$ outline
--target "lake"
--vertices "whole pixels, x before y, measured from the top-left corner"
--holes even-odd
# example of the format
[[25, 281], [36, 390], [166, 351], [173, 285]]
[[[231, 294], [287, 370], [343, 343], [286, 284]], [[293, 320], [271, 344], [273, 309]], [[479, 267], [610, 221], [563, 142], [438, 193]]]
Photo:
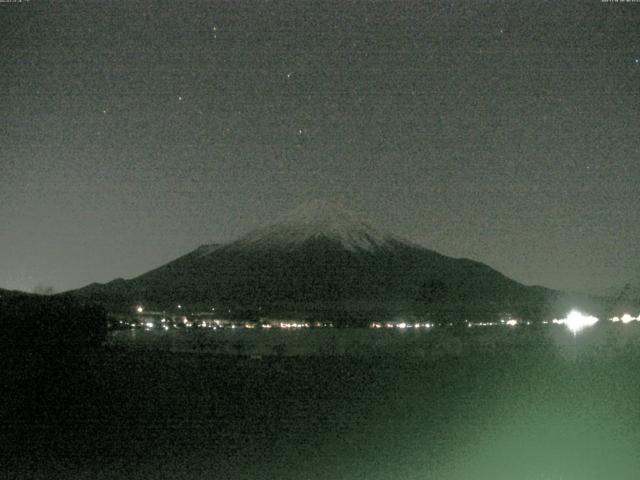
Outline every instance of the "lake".
[[170, 336], [151, 332], [117, 332], [107, 348], [65, 358], [24, 375], [14, 366], [4, 390], [13, 397], [3, 415], [2, 478], [137, 479], [454, 479], [635, 479], [640, 468], [640, 357], [638, 325], [601, 324], [575, 336], [559, 326], [531, 329], [402, 331], [348, 330], [174, 332]]

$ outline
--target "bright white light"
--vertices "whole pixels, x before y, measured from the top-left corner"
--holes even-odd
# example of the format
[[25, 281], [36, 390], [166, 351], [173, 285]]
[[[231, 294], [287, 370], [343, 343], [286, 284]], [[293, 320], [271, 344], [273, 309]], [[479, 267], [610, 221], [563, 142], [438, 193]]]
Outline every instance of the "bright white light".
[[563, 324], [565, 325], [575, 334], [585, 328], [593, 325], [598, 322], [598, 318], [591, 316], [585, 315], [580, 312], [576, 310], [572, 310], [567, 316], [567, 317], [558, 321], [554, 320], [554, 323]]
[[397, 326], [398, 328], [403, 329], [407, 327], [407, 324], [405, 323], [399, 323]]
[[505, 322], [507, 326], [516, 326], [518, 325], [518, 321], [514, 319], [510, 319]]
[[630, 315], [631, 314], [625, 313], [621, 318], [622, 323], [626, 324], [631, 322], [635, 320], [635, 318]]
[[615, 323], [620, 322], [620, 318], [616, 316], [615, 316], [611, 318], [610, 321]]
[[136, 309], [137, 313], [143, 313], [144, 310], [142, 306], [138, 306]]
[[152, 328], [154, 327], [154, 323], [152, 322], [148, 322], [145, 324], [147, 328]]

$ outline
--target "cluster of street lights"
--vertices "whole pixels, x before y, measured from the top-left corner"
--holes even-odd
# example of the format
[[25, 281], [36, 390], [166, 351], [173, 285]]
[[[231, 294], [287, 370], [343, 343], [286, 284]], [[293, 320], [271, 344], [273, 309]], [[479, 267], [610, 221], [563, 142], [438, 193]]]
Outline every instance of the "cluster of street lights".
[[[541, 322], [545, 324], [565, 325], [574, 335], [586, 328], [593, 326], [600, 320], [596, 317], [582, 313], [574, 309], [569, 312], [565, 318]], [[391, 329], [395, 328], [402, 330], [412, 328], [416, 329], [421, 328], [429, 329], [435, 326], [432, 322], [417, 322], [413, 323], [405, 322], [372, 322], [369, 327], [376, 329], [386, 328]], [[529, 326], [531, 322], [521, 322], [513, 318], [504, 319], [499, 322], [473, 322], [465, 321], [468, 327], [475, 327], [502, 326], [514, 327], [523, 323]], [[640, 315], [634, 317], [627, 313], [619, 317], [615, 316], [609, 319], [611, 322], [627, 324], [634, 321], [640, 322]], [[309, 328], [311, 325], [307, 322], [280, 322], [277, 326], [284, 329]], [[134, 308], [138, 314], [144, 313], [144, 308], [141, 304]], [[154, 324], [152, 322], [148, 322], [144, 325], [148, 328], [153, 328]], [[184, 322], [186, 326], [191, 326], [190, 322], [184, 316]], [[270, 328], [271, 325], [264, 324], [262, 328]], [[178, 305], [178, 309], [182, 309], [182, 305]], [[215, 312], [215, 307], [211, 309]], [[167, 329], [166, 325], [162, 325]]]

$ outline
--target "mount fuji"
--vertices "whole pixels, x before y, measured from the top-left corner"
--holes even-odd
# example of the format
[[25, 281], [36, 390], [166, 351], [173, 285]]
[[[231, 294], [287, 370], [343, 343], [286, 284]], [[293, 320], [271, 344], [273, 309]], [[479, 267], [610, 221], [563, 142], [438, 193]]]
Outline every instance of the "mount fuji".
[[159, 308], [172, 308], [179, 303], [194, 308], [229, 312], [248, 317], [275, 315], [294, 315], [307, 318], [331, 317], [353, 323], [372, 316], [383, 318], [401, 314], [422, 315], [451, 319], [486, 319], [509, 315], [534, 319], [553, 314], [571, 304], [561, 292], [535, 286], [526, 286], [510, 279], [488, 266], [472, 260], [451, 258], [373, 227], [365, 220], [333, 203], [311, 201], [285, 215], [273, 224], [253, 231], [231, 243], [204, 245], [165, 265], [129, 280], [120, 279], [104, 284], [92, 284], [71, 294], [102, 303], [112, 310], [124, 310], [139, 302]]

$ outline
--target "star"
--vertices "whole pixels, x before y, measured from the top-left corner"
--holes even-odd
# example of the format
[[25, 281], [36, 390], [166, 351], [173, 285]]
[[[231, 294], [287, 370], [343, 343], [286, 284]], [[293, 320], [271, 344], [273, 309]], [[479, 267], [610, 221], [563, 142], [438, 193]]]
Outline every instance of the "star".
[[176, 97], [178, 98], [178, 101], [182, 101], [183, 99], [183, 97], [181, 96]]
[[292, 74], [290, 71], [286, 76], [287, 76], [287, 79], [290, 79]]

